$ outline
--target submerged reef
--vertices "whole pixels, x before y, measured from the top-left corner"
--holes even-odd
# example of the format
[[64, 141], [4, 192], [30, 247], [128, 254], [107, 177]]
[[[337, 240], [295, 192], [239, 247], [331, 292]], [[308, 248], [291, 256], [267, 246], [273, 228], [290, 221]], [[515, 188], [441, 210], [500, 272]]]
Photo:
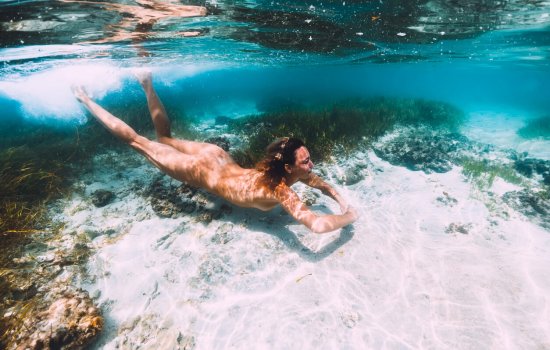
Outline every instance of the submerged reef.
[[545, 116], [530, 120], [525, 126], [518, 130], [518, 134], [522, 137], [528, 139], [536, 138], [541, 137], [541, 138], [550, 139], [550, 114]]

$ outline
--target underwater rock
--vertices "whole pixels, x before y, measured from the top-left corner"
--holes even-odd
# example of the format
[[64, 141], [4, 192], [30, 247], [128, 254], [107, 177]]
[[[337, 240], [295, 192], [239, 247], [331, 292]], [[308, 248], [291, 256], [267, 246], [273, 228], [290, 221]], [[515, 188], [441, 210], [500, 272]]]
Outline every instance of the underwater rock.
[[98, 309], [94, 305], [87, 292], [80, 290], [66, 291], [59, 294], [50, 296], [43, 305], [39, 306], [40, 310], [36, 313], [34, 318], [28, 318], [23, 321], [23, 326], [19, 328], [14, 344], [16, 349], [81, 349], [87, 346], [102, 329], [103, 321]]
[[470, 229], [472, 228], [472, 224], [464, 224], [452, 223], [445, 229], [445, 233], [449, 234], [451, 233], [455, 233], [468, 234]]
[[158, 216], [166, 218], [174, 218], [179, 216], [185, 213], [189, 214], [195, 211], [196, 205], [192, 201], [186, 200], [185, 201], [175, 196], [166, 199], [152, 198], [151, 201], [151, 205], [153, 210]]
[[224, 137], [213, 137], [206, 139], [204, 142], [210, 143], [216, 145], [221, 148], [225, 151], [228, 152], [230, 147], [230, 143], [228, 139]]
[[387, 161], [393, 165], [404, 166], [411, 170], [418, 171], [442, 173], [450, 171], [453, 165], [453, 161], [461, 149], [466, 148], [467, 139], [460, 135], [454, 134], [443, 134], [421, 130], [410, 130], [389, 138], [385, 138], [374, 145], [374, 150], [377, 156]]
[[91, 199], [93, 204], [97, 207], [102, 207], [108, 204], [113, 200], [115, 196], [113, 192], [106, 190], [100, 190], [102, 189], [94, 191], [91, 195]]
[[310, 191], [305, 191], [301, 196], [302, 201], [307, 207], [314, 205], [319, 197], [319, 196], [316, 192]]
[[511, 207], [533, 220], [534, 222], [547, 229], [550, 229], [550, 198], [548, 198], [548, 194], [544, 192], [536, 193], [525, 189], [520, 191], [512, 191], [505, 193], [502, 197], [503, 201]]
[[[34, 281], [22, 279], [15, 276], [10, 276], [10, 273], [7, 273], [7, 277], [6, 281], [2, 281], [1, 285], [7, 284], [4, 286], [8, 293], [7, 293], [6, 297], [12, 300], [27, 300], [31, 298], [38, 292], [37, 285]], [[5, 283], [10, 282], [12, 283]]]
[[201, 222], [205, 224], [209, 224], [212, 220], [216, 220], [220, 218], [222, 216], [222, 212], [219, 210], [214, 210], [204, 209], [204, 208], [199, 211], [199, 213], [195, 218], [196, 222]]
[[458, 200], [452, 197], [446, 192], [444, 191], [442, 196], [437, 197], [436, 200], [441, 203], [447, 206], [449, 206], [451, 207], [458, 203]]
[[196, 344], [195, 342], [195, 338], [192, 336], [185, 336], [180, 333], [178, 334], [177, 341], [179, 348], [177, 349], [186, 350], [191, 350], [195, 349]]
[[356, 164], [352, 166], [345, 169], [343, 173], [340, 173], [336, 175], [338, 183], [344, 185], [350, 186], [358, 183], [364, 179], [365, 177], [363, 170], [367, 166], [362, 164]]
[[355, 311], [349, 311], [347, 312], [341, 313], [340, 318], [344, 326], [345, 326], [350, 329], [356, 326], [357, 324], [361, 319], [360, 315]]
[[211, 212], [209, 211], [202, 211], [196, 218], [197, 222], [201, 222], [205, 224], [206, 224], [210, 223], [213, 219], [213, 216]]
[[188, 184], [184, 183], [176, 188], [170, 185], [164, 185], [161, 177], [151, 185], [145, 192], [150, 198], [152, 209], [158, 216], [166, 218], [175, 218], [187, 214], [191, 214], [195, 212], [194, 220], [198, 222], [209, 223], [213, 220], [220, 218], [225, 213], [231, 212], [231, 207], [222, 205], [219, 209], [214, 209], [215, 205], [211, 195]]
[[[175, 189], [170, 186], [165, 186], [162, 182], [162, 178], [160, 178], [153, 182], [146, 192], [150, 197], [152, 209], [158, 216], [166, 218], [172, 217], [173, 218], [186, 214], [193, 213], [196, 209], [196, 205], [194, 201], [189, 198], [195, 194], [196, 189], [188, 185], [184, 184]], [[182, 193], [185, 197], [181, 197]]]
[[190, 185], [186, 183], [182, 183], [182, 185], [180, 185], [176, 191], [179, 194], [184, 196], [188, 198], [192, 198], [198, 190], [197, 188]]
[[532, 178], [534, 174], [542, 175], [543, 183], [550, 186], [550, 161], [532, 158], [526, 158], [524, 159], [519, 159], [515, 160], [514, 164], [514, 168], [520, 173], [525, 176]]

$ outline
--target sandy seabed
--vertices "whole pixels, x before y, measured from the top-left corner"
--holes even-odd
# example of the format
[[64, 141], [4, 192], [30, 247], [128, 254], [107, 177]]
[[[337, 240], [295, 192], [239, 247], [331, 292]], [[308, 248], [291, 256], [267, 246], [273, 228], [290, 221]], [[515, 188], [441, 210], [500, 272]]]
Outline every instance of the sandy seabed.
[[[64, 202], [57, 219], [65, 223], [65, 231], [89, 235], [93, 252], [87, 266], [88, 274], [74, 282], [88, 291], [102, 309], [106, 322], [103, 334], [93, 346], [98, 349], [261, 349], [321, 349], [408, 348], [454, 349], [550, 349], [550, 233], [498, 200], [498, 196], [517, 187], [497, 179], [489, 190], [483, 191], [469, 183], [458, 167], [444, 174], [427, 174], [391, 165], [370, 152], [360, 152], [351, 157], [368, 163], [363, 180], [352, 186], [335, 186], [362, 215], [354, 225], [329, 234], [315, 235], [297, 223], [279, 208], [267, 213], [256, 210], [233, 207], [212, 222], [202, 222], [193, 214], [161, 219], [153, 210], [150, 201], [137, 190], [145, 188], [155, 179], [170, 188], [179, 186], [133, 153], [97, 155], [95, 168], [80, 184], [80, 190]], [[296, 191], [314, 203], [311, 208], [318, 212], [338, 212], [338, 205], [314, 190], [298, 185]], [[89, 194], [98, 189], [111, 190], [116, 200], [98, 209], [89, 203]], [[216, 212], [227, 203], [200, 190], [196, 195], [206, 209]], [[332, 184], [343, 167], [333, 163], [322, 166]]]

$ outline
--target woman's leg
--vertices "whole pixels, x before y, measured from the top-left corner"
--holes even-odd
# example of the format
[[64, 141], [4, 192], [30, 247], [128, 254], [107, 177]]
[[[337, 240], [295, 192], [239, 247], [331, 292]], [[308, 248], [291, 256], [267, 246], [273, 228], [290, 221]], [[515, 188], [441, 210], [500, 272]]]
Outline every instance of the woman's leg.
[[201, 172], [197, 171], [197, 158], [183, 153], [171, 146], [152, 141], [136, 133], [131, 127], [90, 99], [86, 93], [82, 88], [78, 87], [73, 90], [76, 97], [96, 119], [110, 131], [114, 135], [142, 154], [153, 164], [162, 171], [177, 180], [189, 182], [198, 186], [202, 185], [204, 179], [201, 178]]
[[121, 120], [110, 113], [89, 98], [89, 97], [82, 87], [75, 87], [73, 90], [75, 96], [97, 120], [109, 130], [114, 135], [123, 141], [129, 144], [139, 136], [132, 128]]
[[160, 142], [164, 138], [171, 138], [170, 121], [164, 107], [152, 85], [152, 77], [150, 72], [144, 71], [137, 71], [135, 74], [145, 93], [149, 110], [154, 126], [157, 138]]
[[217, 146], [211, 144], [185, 140], [175, 139], [171, 137], [170, 122], [164, 107], [153, 87], [151, 73], [146, 71], [140, 71], [135, 73], [136, 76], [146, 95], [148, 106], [155, 129], [157, 138], [157, 140], [161, 143], [169, 145], [184, 153], [191, 155], [198, 154]]

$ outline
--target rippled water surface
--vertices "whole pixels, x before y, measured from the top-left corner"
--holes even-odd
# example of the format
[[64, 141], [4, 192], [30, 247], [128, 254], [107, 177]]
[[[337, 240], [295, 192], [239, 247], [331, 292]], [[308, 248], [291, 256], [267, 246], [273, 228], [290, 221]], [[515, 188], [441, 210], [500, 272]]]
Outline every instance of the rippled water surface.
[[[117, 2], [65, 0], [61, 1], [2, 1], [0, 14], [2, 59], [9, 66], [39, 58], [58, 59], [110, 57], [121, 62], [145, 55], [163, 60], [181, 60], [239, 62], [243, 64], [298, 64], [307, 58], [309, 65], [324, 62], [354, 64], [368, 62], [374, 63], [463, 60], [479, 62], [496, 61], [547, 65], [549, 39], [547, 27], [550, 21], [548, 10], [550, 4], [545, 1], [344, 1], [340, 2], [264, 1], [236, 1], [187, 2], [146, 0]], [[195, 10], [182, 10], [182, 4], [206, 6], [206, 15]]]
[[[58, 94], [66, 91], [68, 85], [83, 84], [107, 90], [115, 86], [106, 81], [121, 73], [115, 69], [140, 66], [173, 67], [166, 73], [172, 80], [214, 70], [254, 69], [256, 79], [244, 80], [229, 77], [225, 84], [265, 87], [271, 81], [291, 94], [302, 91], [360, 95], [371, 94], [418, 95], [428, 98], [439, 98], [439, 92], [461, 96], [477, 90], [474, 95], [482, 99], [497, 95], [493, 105], [507, 103], [517, 95], [521, 107], [547, 108], [549, 45], [550, 2], [542, 1], [406, 1], [344, 1], [340, 2], [262, 1], [224, 2], [130, 1], [115, 2], [65, 0], [61, 1], [0, 1], [0, 88], [2, 104], [5, 96], [24, 105], [33, 104], [17, 94], [18, 88], [30, 92], [32, 101], [53, 91], [40, 89], [46, 84], [54, 84]], [[53, 99], [68, 109], [69, 93]], [[477, 99], [466, 95], [460, 102], [470, 104]], [[98, 71], [98, 66], [114, 68], [112, 72]], [[274, 78], [273, 69], [280, 73]], [[206, 74], [204, 81], [211, 86]], [[201, 91], [203, 96], [213, 92]]]

